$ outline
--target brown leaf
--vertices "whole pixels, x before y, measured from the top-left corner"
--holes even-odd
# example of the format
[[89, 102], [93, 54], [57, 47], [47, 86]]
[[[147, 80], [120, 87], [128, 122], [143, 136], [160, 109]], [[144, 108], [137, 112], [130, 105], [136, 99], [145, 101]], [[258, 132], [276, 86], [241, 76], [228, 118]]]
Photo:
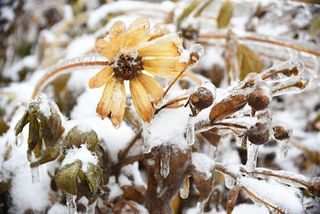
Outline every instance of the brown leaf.
[[212, 123], [213, 122], [217, 120], [222, 119], [228, 116], [229, 116], [242, 108], [247, 104], [247, 96], [244, 94], [238, 94], [236, 95], [231, 95], [221, 101], [212, 108], [209, 117]]
[[140, 204], [143, 204], [144, 200], [144, 193], [142, 189], [141, 188], [139, 189], [135, 187], [127, 185], [126, 185], [122, 187], [123, 193], [123, 198], [127, 200], [131, 200], [136, 202]]
[[225, 0], [222, 5], [219, 12], [217, 19], [217, 26], [219, 29], [222, 28], [226, 28], [228, 26], [231, 19], [233, 15], [233, 7], [232, 3], [228, 0]]
[[227, 211], [227, 214], [231, 214], [234, 208], [236, 201], [238, 197], [239, 191], [240, 193], [241, 187], [238, 185], [235, 186], [230, 190], [228, 194], [226, 207]]
[[209, 130], [201, 133], [201, 134], [210, 144], [214, 146], [218, 146], [221, 136], [217, 134], [216, 133], [217, 130], [211, 129]]
[[237, 58], [240, 74], [240, 80], [243, 80], [248, 74], [252, 72], [261, 73], [264, 67], [264, 65], [259, 56], [253, 51], [245, 45], [243, 44], [238, 44], [237, 49]]

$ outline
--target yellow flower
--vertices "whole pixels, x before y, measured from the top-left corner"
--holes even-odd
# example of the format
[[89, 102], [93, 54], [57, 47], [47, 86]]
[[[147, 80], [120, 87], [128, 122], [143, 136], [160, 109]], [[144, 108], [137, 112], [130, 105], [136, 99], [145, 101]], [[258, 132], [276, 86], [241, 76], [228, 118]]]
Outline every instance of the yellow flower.
[[117, 126], [122, 122], [124, 116], [126, 101], [126, 93], [124, 81], [129, 80], [130, 89], [132, 100], [138, 115], [146, 122], [150, 122], [154, 113], [154, 106], [162, 99], [163, 89], [159, 82], [150, 75], [152, 75], [169, 78], [174, 78], [182, 71], [186, 69], [187, 63], [179, 61], [180, 54], [179, 49], [182, 45], [182, 40], [176, 35], [168, 35], [166, 29], [159, 25], [155, 25], [155, 28], [150, 29], [150, 24], [147, 18], [140, 18], [136, 20], [126, 30], [123, 22], [117, 21], [113, 26], [107, 38], [99, 38], [96, 42], [96, 50], [102, 55], [108, 59], [110, 63], [93, 77], [89, 81], [89, 88], [97, 88], [105, 85], [103, 93], [96, 109], [101, 118], [109, 117], [114, 125]]

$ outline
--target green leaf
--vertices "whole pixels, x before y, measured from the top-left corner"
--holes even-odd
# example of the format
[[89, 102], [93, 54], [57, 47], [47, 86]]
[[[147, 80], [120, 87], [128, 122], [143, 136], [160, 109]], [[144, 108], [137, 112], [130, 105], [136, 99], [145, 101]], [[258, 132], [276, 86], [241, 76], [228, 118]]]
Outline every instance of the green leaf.
[[79, 171], [82, 165], [81, 161], [79, 160], [76, 161], [70, 164], [68, 164], [62, 167], [57, 173], [55, 179], [56, 184], [63, 192], [68, 193], [72, 195], [77, 195], [77, 179]]
[[237, 59], [239, 67], [240, 75], [240, 80], [243, 80], [249, 73], [254, 72], [259, 73], [263, 70], [264, 66], [259, 56], [253, 51], [245, 45], [241, 44], [238, 44], [237, 49]]
[[189, 6], [185, 8], [181, 14], [177, 19], [177, 26], [179, 27], [184, 19], [186, 19], [198, 5], [201, 1], [202, 0], [194, 0]]
[[207, 2], [203, 4], [195, 14], [195, 18], [196, 17], [200, 16], [203, 11], [215, 0], [208, 0]]
[[228, 0], [225, 0], [222, 5], [219, 12], [217, 19], [217, 26], [219, 29], [222, 28], [226, 28], [228, 26], [231, 19], [233, 15], [233, 7], [232, 3]]

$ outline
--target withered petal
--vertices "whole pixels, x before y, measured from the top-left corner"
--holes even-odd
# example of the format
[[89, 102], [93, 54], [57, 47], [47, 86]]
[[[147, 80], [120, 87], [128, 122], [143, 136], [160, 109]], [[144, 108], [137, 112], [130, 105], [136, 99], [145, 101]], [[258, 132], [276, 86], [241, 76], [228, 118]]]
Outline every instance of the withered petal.
[[107, 82], [112, 75], [113, 73], [113, 68], [111, 66], [107, 66], [100, 71], [94, 76], [89, 80], [89, 88], [98, 88], [100, 87]]

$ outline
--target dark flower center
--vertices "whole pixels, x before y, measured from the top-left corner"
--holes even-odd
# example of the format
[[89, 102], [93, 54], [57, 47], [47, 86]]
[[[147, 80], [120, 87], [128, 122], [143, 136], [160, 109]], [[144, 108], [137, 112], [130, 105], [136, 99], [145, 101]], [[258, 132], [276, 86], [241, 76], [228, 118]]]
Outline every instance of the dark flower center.
[[141, 72], [143, 69], [142, 57], [136, 52], [128, 54], [120, 54], [116, 60], [112, 63], [112, 66], [114, 70], [114, 76], [121, 79], [125, 80], [129, 80], [133, 79], [141, 74]]

